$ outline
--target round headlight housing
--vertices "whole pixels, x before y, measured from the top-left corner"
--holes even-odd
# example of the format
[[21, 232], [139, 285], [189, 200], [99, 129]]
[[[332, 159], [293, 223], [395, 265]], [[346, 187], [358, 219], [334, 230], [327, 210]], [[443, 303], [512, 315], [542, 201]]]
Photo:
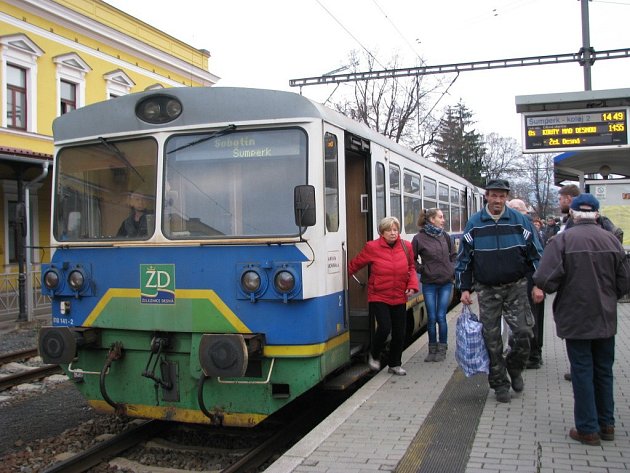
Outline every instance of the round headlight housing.
[[50, 269], [45, 273], [43, 278], [45, 287], [51, 290], [55, 289], [59, 287], [60, 281], [60, 276], [58, 272], [54, 269]]
[[261, 277], [257, 272], [252, 270], [248, 270], [243, 273], [241, 277], [241, 286], [244, 292], [249, 293], [255, 293], [260, 289], [261, 285]]
[[160, 124], [167, 123], [174, 120], [180, 116], [183, 109], [181, 102], [176, 98], [166, 95], [152, 95], [139, 102], [136, 107], [136, 116], [143, 121], [154, 124]]
[[72, 270], [68, 276], [68, 283], [71, 288], [75, 291], [80, 291], [83, 287], [85, 283], [85, 278], [82, 272], [78, 270]]
[[294, 275], [289, 271], [285, 270], [281, 270], [276, 273], [274, 280], [274, 285], [277, 291], [283, 294], [287, 294], [293, 291], [295, 287], [296, 280]]

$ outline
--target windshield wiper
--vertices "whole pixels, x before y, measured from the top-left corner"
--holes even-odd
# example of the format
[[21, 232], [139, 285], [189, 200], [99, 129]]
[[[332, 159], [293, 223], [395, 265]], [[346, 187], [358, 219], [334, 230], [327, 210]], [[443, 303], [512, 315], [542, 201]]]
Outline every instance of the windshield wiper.
[[103, 137], [98, 137], [99, 141], [124, 164], [127, 168], [132, 170], [144, 183], [146, 181], [143, 177], [126, 157], [122, 151], [114, 144], [109, 142]]
[[225, 128], [209, 135], [205, 137], [189, 143], [181, 146], [167, 152], [167, 155], [183, 149], [194, 146], [201, 143], [208, 141], [212, 139], [232, 132], [237, 128], [235, 124], [230, 124]]

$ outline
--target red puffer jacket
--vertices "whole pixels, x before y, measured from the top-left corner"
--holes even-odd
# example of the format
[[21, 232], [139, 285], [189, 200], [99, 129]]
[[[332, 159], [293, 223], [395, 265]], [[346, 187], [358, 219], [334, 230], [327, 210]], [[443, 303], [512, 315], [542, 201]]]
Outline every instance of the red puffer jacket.
[[[416, 292], [418, 291], [418, 283], [414, 264], [412, 260], [413, 251], [410, 243], [399, 238], [391, 248], [384, 238], [380, 237], [379, 239], [367, 242], [362, 250], [348, 265], [349, 277], [370, 263], [370, 274], [368, 284], [368, 302], [381, 302], [392, 305], [403, 304], [407, 302], [406, 290], [411, 289]], [[401, 242], [407, 246], [409, 258], [402, 247]]]

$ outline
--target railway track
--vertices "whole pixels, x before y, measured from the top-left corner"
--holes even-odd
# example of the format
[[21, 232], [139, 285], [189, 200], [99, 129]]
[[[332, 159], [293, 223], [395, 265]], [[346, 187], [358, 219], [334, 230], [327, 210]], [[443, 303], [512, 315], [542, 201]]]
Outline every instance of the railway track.
[[94, 467], [107, 464], [111, 467], [141, 471], [150, 471], [154, 467], [176, 472], [194, 470], [182, 458], [196, 456], [200, 467], [205, 471], [228, 473], [242, 473], [256, 471], [287, 449], [325, 418], [340, 401], [337, 397], [330, 401], [315, 403], [311, 402], [308, 408], [290, 412], [281, 419], [277, 419], [262, 429], [241, 429], [186, 425], [156, 420], [144, 421], [123, 432], [97, 444], [74, 456], [50, 466], [42, 473], [79, 473], [89, 471]]
[[[58, 365], [44, 365], [39, 367], [28, 367], [23, 371], [8, 375], [0, 376], [0, 392], [15, 386], [44, 378], [51, 375], [63, 372]], [[14, 361], [24, 360], [38, 355], [37, 349], [31, 348], [8, 353], [0, 355], [0, 366]]]

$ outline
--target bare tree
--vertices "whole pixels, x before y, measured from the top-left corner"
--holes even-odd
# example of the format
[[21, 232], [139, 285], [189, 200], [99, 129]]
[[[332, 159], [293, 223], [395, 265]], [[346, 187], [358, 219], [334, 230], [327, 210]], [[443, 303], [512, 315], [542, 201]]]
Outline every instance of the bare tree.
[[549, 213], [555, 206], [554, 177], [554, 169], [553, 154], [544, 153], [542, 154], [523, 154], [520, 159], [521, 165], [521, 175], [527, 186], [529, 200], [539, 216], [543, 217]]
[[[437, 132], [435, 120], [430, 115], [433, 105], [429, 94], [441, 86], [441, 78], [432, 77], [433, 85], [423, 76], [375, 79], [355, 82], [352, 96], [337, 100], [333, 104], [336, 110], [356, 120], [364, 123], [371, 128], [396, 142], [403, 144], [416, 152], [424, 153], [433, 141]], [[368, 55], [360, 56], [357, 51], [351, 51], [349, 58], [351, 72], [381, 70], [383, 66], [377, 65], [374, 56]], [[394, 54], [387, 66], [387, 70], [398, 69], [398, 56]]]
[[522, 154], [521, 149], [518, 143], [514, 138], [501, 136], [496, 133], [491, 133], [484, 136], [484, 141], [486, 152], [483, 158], [483, 166], [487, 180], [499, 178], [503, 176], [512, 176], [517, 173], [520, 163], [519, 161]]

